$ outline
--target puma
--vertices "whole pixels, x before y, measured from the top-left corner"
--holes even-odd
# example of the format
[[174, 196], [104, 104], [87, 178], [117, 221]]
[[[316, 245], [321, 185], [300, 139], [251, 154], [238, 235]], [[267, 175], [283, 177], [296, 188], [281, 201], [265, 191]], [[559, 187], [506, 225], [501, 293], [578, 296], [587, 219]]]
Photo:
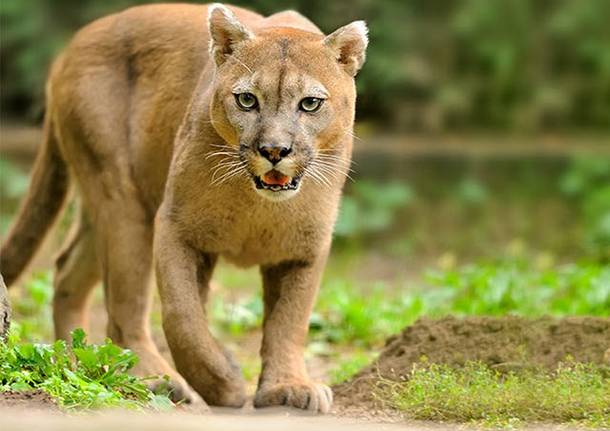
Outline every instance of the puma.
[[[54, 309], [55, 336], [66, 339], [75, 327], [87, 328], [87, 307], [94, 284], [103, 281], [108, 317], [108, 337], [139, 354], [138, 375], [170, 375], [174, 398], [193, 403], [239, 407], [245, 403], [244, 380], [234, 359], [209, 332], [205, 308], [213, 268], [220, 257], [241, 267], [259, 265], [264, 285], [264, 312], [261, 373], [254, 401], [256, 407], [285, 405], [327, 413], [333, 401], [330, 388], [309, 379], [303, 357], [310, 316], [329, 249], [342, 189], [351, 159], [356, 95], [354, 78], [364, 61], [368, 40], [365, 22], [353, 22], [325, 37], [315, 25], [296, 12], [288, 11], [265, 17], [240, 8], [218, 5], [167, 4], [136, 7], [95, 21], [79, 31], [51, 68], [46, 90], [45, 140], [37, 157], [28, 194], [1, 251], [0, 268], [10, 286], [21, 273], [62, 208], [72, 182], [77, 186], [81, 204], [78, 219], [56, 262]], [[154, 265], [162, 305], [163, 327], [178, 374], [159, 353], [150, 334], [151, 274]]]

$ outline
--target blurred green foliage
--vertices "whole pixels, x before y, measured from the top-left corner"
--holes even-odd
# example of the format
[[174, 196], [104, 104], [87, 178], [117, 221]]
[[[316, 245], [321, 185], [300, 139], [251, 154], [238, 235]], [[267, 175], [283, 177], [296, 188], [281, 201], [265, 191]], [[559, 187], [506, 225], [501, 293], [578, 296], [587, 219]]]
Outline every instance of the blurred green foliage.
[[447, 311], [460, 315], [502, 315], [508, 313], [516, 313], [528, 316], [542, 315], [546, 313], [558, 315], [589, 315], [606, 316], [610, 315], [610, 265], [589, 264], [567, 265], [559, 268], [543, 269], [536, 268], [526, 261], [515, 260], [497, 263], [483, 263], [467, 266], [453, 270], [439, 270], [429, 271], [427, 275], [427, 285], [436, 288], [437, 293], [445, 292], [429, 304], [435, 303], [434, 307], [451, 307]]
[[0, 224], [0, 234], [7, 231], [11, 220], [19, 201], [27, 190], [29, 181], [28, 174], [14, 164], [0, 156], [0, 195], [1, 199]]
[[482, 262], [448, 270], [432, 269], [426, 271], [426, 279], [421, 283], [397, 286], [384, 282], [364, 284], [359, 280], [327, 274], [320, 292], [318, 303], [311, 321], [311, 332], [314, 339], [340, 344], [347, 343], [366, 347], [380, 343], [388, 336], [398, 332], [421, 316], [468, 315], [496, 315], [515, 314], [529, 317], [547, 315], [581, 315], [610, 316], [610, 266], [601, 264], [573, 264], [542, 270], [526, 260], [507, 259], [494, 262]]
[[[347, 274], [330, 264], [325, 275], [314, 312], [310, 319], [310, 330], [314, 348], [323, 353], [327, 353], [329, 344], [361, 348], [379, 345], [387, 337], [396, 333], [422, 316], [438, 317], [448, 315], [496, 315], [515, 314], [530, 317], [543, 316], [588, 315], [610, 317], [610, 265], [595, 263], [582, 263], [542, 268], [526, 259], [509, 258], [471, 264], [450, 269], [430, 268], [423, 270], [425, 278], [420, 281], [389, 280], [379, 281], [364, 280], [353, 270]], [[253, 289], [253, 279], [238, 295], [231, 286], [225, 286], [213, 296], [210, 311], [210, 325], [215, 335], [240, 337], [253, 332], [262, 325], [263, 305], [260, 289]], [[12, 301], [15, 311], [15, 328], [23, 341], [51, 340], [51, 306], [52, 285], [49, 272], [36, 274], [24, 284], [25, 291]]]
[[372, 362], [378, 354], [364, 351], [357, 351], [347, 357], [338, 359], [338, 363], [330, 371], [330, 376], [332, 385], [344, 382], [353, 376], [363, 368]]
[[335, 252], [372, 250], [392, 255], [397, 258], [437, 258], [447, 253], [466, 261], [486, 256], [541, 254], [539, 258], [563, 261], [585, 258], [610, 263], [610, 160], [606, 155], [507, 160], [503, 159], [486, 160], [441, 158], [437, 160], [380, 159], [380, 170], [370, 166], [352, 183], [347, 184], [335, 230]]
[[52, 274], [48, 271], [40, 271], [31, 275], [26, 282], [22, 284], [22, 288], [17, 299], [12, 301], [12, 305], [14, 313], [19, 318], [11, 324], [16, 328], [15, 331], [23, 341], [34, 341], [42, 339], [47, 340], [51, 339], [53, 331], [51, 326], [52, 318], [52, 309], [51, 305], [53, 294]]
[[604, 158], [582, 158], [572, 161], [571, 166], [563, 176], [560, 185], [561, 189], [573, 202], [579, 209], [582, 217], [585, 230], [585, 239], [590, 251], [606, 261], [610, 261], [610, 161]]
[[[359, 116], [408, 130], [440, 130], [453, 128], [486, 127], [532, 129], [542, 128], [585, 127], [605, 128], [610, 124], [610, 34], [608, 30], [610, 2], [603, 0], [548, 0], [535, 2], [528, 0], [414, 0], [397, 2], [366, 0], [341, 1], [309, 0], [236, 0], [232, 2], [268, 15], [286, 9], [296, 9], [311, 19], [327, 33], [352, 20], [365, 19], [369, 24], [371, 41], [367, 62], [359, 78]], [[152, 0], [108, 0], [104, 1], [58, 0], [4, 0], [0, 5], [2, 28], [1, 65], [2, 107], [5, 115], [40, 117], [45, 74], [52, 58], [79, 27], [100, 16]]]
[[335, 227], [335, 236], [340, 240], [357, 242], [364, 236], [381, 232], [389, 228], [396, 222], [398, 211], [406, 206], [413, 199], [413, 193], [407, 184], [399, 182], [381, 182], [370, 180], [368, 181], [359, 181], [352, 186], [351, 193], [343, 196], [339, 217]]

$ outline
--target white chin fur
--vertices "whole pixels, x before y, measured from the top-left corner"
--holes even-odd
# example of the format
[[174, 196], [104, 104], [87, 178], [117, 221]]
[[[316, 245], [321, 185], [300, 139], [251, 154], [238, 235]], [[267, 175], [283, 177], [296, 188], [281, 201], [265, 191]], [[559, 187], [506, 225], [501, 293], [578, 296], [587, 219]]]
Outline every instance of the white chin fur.
[[254, 189], [258, 194], [271, 201], [278, 202], [284, 201], [289, 199], [295, 196], [299, 191], [300, 187], [295, 190], [290, 190], [274, 191], [262, 189], [258, 189], [255, 187]]

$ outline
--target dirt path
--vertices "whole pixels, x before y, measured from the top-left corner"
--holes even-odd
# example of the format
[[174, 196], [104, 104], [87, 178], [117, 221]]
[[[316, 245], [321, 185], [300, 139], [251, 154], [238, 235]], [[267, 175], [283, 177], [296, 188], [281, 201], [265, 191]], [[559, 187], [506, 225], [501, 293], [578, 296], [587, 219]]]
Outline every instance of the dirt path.
[[[407, 372], [423, 353], [430, 361], [459, 365], [470, 359], [480, 360], [491, 366], [511, 364], [515, 366], [517, 360], [525, 360], [527, 364], [552, 367], [569, 353], [576, 361], [604, 363], [610, 331], [610, 320], [599, 318], [570, 318], [560, 319], [544, 318], [529, 320], [516, 317], [459, 319], [448, 317], [440, 320], [422, 319], [390, 339], [377, 360], [348, 381], [334, 388], [336, 398], [333, 413], [326, 416], [315, 416], [293, 409], [279, 408], [256, 410], [250, 405], [240, 410], [214, 408], [211, 413], [195, 414], [182, 411], [161, 414], [149, 413], [136, 414], [123, 411], [108, 411], [97, 413], [68, 415], [60, 412], [45, 393], [32, 393], [24, 398], [23, 394], [5, 394], [4, 401], [0, 400], [0, 431], [26, 430], [75, 431], [87, 430], [112, 431], [131, 430], [135, 431], [176, 430], [230, 431], [234, 430], [263, 431], [285, 430], [294, 431], [342, 430], [357, 431], [380, 430], [413, 431], [418, 430], [429, 431], [468, 430], [473, 428], [461, 425], [406, 421], [394, 412], [380, 409], [370, 395], [379, 376], [391, 379]], [[566, 430], [571, 428], [564, 425], [533, 425], [523, 429], [532, 430]]]
[[[472, 429], [461, 425], [439, 424], [427, 422], [385, 423], [357, 418], [326, 416], [307, 416], [288, 409], [277, 408], [260, 411], [246, 409], [230, 413], [222, 409], [215, 409], [212, 414], [196, 415], [180, 413], [172, 414], [134, 414], [122, 412], [112, 412], [100, 414], [67, 416], [62, 414], [42, 411], [28, 411], [26, 415], [19, 409], [0, 410], [0, 428], [4, 431], [82, 431], [86, 430], [97, 431], [196, 431], [319, 431], [434, 431], [465, 430]], [[561, 428], [554, 426], [533, 426], [522, 429], [534, 431], [555, 431]], [[564, 431], [573, 429], [565, 426], [560, 430]]]
[[386, 345], [375, 362], [363, 369], [349, 380], [334, 387], [335, 407], [350, 412], [354, 406], [365, 411], [377, 408], [379, 403], [373, 395], [380, 379], [396, 381], [401, 381], [409, 374], [415, 364], [425, 357], [428, 362], [462, 366], [469, 361], [479, 361], [499, 371], [513, 371], [538, 367], [553, 370], [568, 358], [583, 363], [607, 364], [610, 348], [610, 319], [590, 317], [569, 317], [561, 319], [549, 317], [526, 319], [515, 316], [493, 317], [474, 317], [458, 318], [450, 316], [440, 319], [423, 318], [386, 341]]

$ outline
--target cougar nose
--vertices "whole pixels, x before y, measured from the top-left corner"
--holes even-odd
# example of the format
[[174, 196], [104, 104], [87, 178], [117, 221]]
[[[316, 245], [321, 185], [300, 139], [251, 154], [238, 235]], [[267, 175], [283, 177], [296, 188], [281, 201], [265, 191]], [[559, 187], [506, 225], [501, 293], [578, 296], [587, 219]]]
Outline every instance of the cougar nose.
[[281, 144], [263, 143], [258, 145], [258, 150], [260, 155], [264, 157], [272, 163], [277, 164], [283, 158], [287, 156], [291, 151], [291, 147]]

